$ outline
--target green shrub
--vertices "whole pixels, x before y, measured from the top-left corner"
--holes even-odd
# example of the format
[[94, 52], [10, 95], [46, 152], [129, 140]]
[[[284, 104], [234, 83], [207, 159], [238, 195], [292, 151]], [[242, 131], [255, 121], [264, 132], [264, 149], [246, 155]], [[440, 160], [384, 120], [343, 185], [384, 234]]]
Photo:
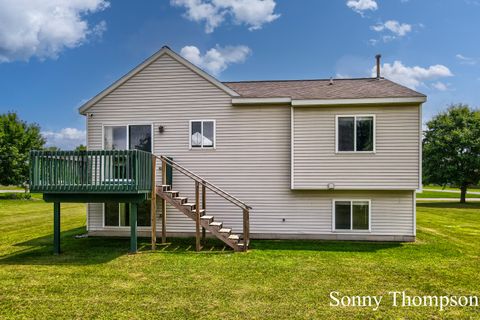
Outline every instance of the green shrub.
[[0, 200], [30, 200], [32, 196], [31, 195], [30, 193], [0, 193]]

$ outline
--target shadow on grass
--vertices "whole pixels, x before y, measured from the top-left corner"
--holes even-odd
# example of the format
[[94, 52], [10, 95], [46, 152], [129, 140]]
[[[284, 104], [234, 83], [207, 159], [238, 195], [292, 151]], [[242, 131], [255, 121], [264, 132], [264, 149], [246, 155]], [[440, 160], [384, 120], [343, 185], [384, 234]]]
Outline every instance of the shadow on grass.
[[[130, 239], [123, 237], [97, 237], [75, 238], [76, 235], [85, 233], [85, 228], [81, 227], [61, 232], [61, 255], [53, 255], [53, 234], [28, 240], [14, 244], [13, 247], [20, 247], [21, 249], [9, 254], [4, 255], [0, 255], [0, 265], [90, 265], [106, 263], [115, 259], [121, 256], [128, 255], [130, 246]], [[157, 243], [157, 249], [155, 252], [151, 251], [151, 243], [149, 238], [138, 238], [138, 254], [154, 254], [158, 253], [187, 254], [195, 252], [195, 238], [169, 238], [166, 244]], [[215, 254], [232, 253], [233, 251], [219, 240], [207, 238], [201, 253], [208, 254]]]
[[[117, 237], [91, 237], [76, 239], [75, 235], [85, 233], [85, 228], [81, 227], [61, 232], [61, 245], [62, 253], [58, 255], [53, 255], [53, 235], [46, 236], [30, 239], [26, 241], [14, 244], [15, 247], [22, 247], [17, 251], [0, 257], [0, 265], [92, 265], [106, 263], [129, 253], [130, 239]], [[312, 240], [251, 240], [251, 251], [306, 251], [329, 252], [373, 252], [401, 247], [403, 243], [391, 242], [327, 241]], [[157, 251], [151, 251], [151, 244], [149, 238], [139, 238], [138, 245], [139, 254], [190, 254], [195, 253], [195, 238], [167, 238], [168, 242], [164, 244], [157, 244]], [[230, 254], [234, 251], [217, 239], [207, 237], [200, 254]]]
[[480, 210], [480, 202], [472, 202], [462, 203], [464, 204], [457, 202], [442, 202], [437, 201], [433, 202], [417, 202], [417, 207], [436, 208], [440, 208], [461, 209], [465, 209]]
[[14, 244], [13, 247], [20, 247], [21, 249], [6, 255], [0, 256], [0, 265], [57, 265], [61, 264], [82, 265], [105, 263], [114, 259], [120, 256], [128, 253], [127, 249], [129, 244], [128, 240], [109, 239], [101, 238], [97, 239], [91, 238], [87, 238], [75, 239], [74, 236], [85, 232], [85, 227], [81, 227], [61, 232], [61, 246], [62, 254], [58, 255], [53, 255], [53, 234], [41, 237], [30, 239], [26, 241]]
[[251, 249], [256, 250], [271, 250], [294, 251], [307, 251], [330, 252], [374, 252], [382, 250], [392, 249], [401, 247], [404, 244], [397, 242], [375, 242], [353, 241], [340, 241], [318, 240], [254, 240], [251, 244]]

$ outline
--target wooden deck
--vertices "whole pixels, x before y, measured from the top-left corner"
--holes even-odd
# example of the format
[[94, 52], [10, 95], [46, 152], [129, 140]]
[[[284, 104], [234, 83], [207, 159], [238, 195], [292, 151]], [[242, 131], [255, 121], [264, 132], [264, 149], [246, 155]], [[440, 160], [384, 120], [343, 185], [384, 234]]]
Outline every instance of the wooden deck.
[[[127, 194], [146, 194], [152, 191], [152, 157], [150, 153], [138, 150], [103, 150], [99, 151], [32, 151], [30, 159], [30, 191], [47, 194], [46, 200], [53, 200], [57, 196], [65, 198], [73, 198], [78, 202], [95, 202], [90, 195], [97, 194], [106, 194], [123, 196]], [[60, 196], [66, 193], [70, 196]], [[80, 201], [84, 195], [85, 201]]]
[[[134, 254], [137, 250], [137, 204], [151, 198], [152, 250], [156, 248], [156, 196], [158, 195], [162, 203], [162, 242], [166, 242], [166, 202], [170, 204], [195, 222], [196, 230], [196, 250], [201, 251], [201, 237], [204, 238], [207, 230], [236, 251], [246, 251], [249, 244], [249, 214], [250, 206], [175, 162], [172, 158], [153, 154], [138, 150], [102, 150], [98, 151], [32, 151], [30, 157], [30, 192], [43, 193], [44, 201], [53, 202], [54, 222], [54, 254], [60, 254], [60, 202], [100, 203], [109, 202], [128, 203], [130, 207], [130, 251]], [[206, 193], [207, 189], [238, 207], [243, 215], [243, 231], [234, 233], [210, 216], [205, 215], [206, 209]], [[172, 191], [173, 168], [178, 173], [188, 177], [195, 185], [195, 203], [188, 203], [186, 198], [180, 197], [178, 191]], [[161, 161], [162, 187], [156, 187], [157, 158]]]

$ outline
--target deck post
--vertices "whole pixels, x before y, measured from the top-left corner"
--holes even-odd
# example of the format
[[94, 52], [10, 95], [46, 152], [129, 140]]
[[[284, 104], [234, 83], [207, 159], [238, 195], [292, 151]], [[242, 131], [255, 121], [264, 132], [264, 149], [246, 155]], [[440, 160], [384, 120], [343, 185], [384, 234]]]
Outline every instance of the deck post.
[[201, 245], [200, 240], [201, 242], [200, 233], [200, 210], [199, 191], [199, 183], [197, 180], [195, 183], [195, 212], [196, 232], [196, 250], [197, 252], [201, 250]]
[[247, 251], [248, 249], [250, 239], [249, 238], [249, 209], [245, 208], [243, 210], [243, 233], [244, 251]]
[[132, 202], [131, 204], [130, 202], [130, 228], [131, 232], [130, 247], [130, 253], [136, 253], [137, 251], [137, 203]]
[[152, 250], [156, 250], [156, 158], [153, 154], [152, 157], [152, 178], [151, 207], [151, 242]]
[[[206, 211], [206, 190], [204, 182], [202, 180], [202, 208], [204, 211], [204, 215]], [[203, 245], [205, 245], [206, 239], [206, 230], [203, 226], [202, 229], [202, 241]]]
[[53, 242], [54, 248], [54, 254], [56, 255], [60, 254], [60, 206], [60, 202], [54, 202], [54, 238]]

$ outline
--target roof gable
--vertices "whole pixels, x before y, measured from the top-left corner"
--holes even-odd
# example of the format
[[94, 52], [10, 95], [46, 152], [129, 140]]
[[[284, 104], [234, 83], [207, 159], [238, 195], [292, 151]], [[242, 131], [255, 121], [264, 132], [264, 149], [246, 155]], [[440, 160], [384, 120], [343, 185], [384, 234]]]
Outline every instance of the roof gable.
[[119, 87], [140, 72], [164, 55], [167, 55], [183, 65], [228, 94], [233, 97], [239, 97], [238, 93], [201, 69], [197, 67], [173, 51], [169, 47], [165, 46], [158, 51], [111, 85], [89, 100], [78, 109], [80, 114], [85, 114], [89, 108]]

